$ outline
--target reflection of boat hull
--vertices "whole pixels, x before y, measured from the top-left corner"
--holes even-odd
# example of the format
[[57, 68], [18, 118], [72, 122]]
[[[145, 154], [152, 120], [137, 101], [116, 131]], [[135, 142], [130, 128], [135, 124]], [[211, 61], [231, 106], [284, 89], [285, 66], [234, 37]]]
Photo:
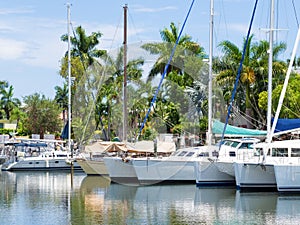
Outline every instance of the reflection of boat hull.
[[277, 190], [281, 192], [300, 192], [300, 166], [291, 164], [289, 165], [280, 164], [278, 165], [274, 165], [274, 168], [277, 185]]
[[243, 163], [239, 162], [234, 164], [235, 168], [235, 171], [236, 185], [238, 189], [246, 189], [265, 188], [269, 189], [270, 188], [272, 189], [277, 187], [274, 171], [274, 166], [271, 164], [266, 164], [262, 165], [255, 163]]
[[82, 180], [80, 188], [82, 190], [86, 190], [88, 192], [92, 192], [94, 189], [105, 188], [109, 187], [110, 183], [110, 178], [107, 176], [87, 176]]
[[182, 161], [174, 160], [156, 159], [138, 158], [133, 160], [132, 161], [133, 165], [135, 169], [136, 174], [140, 183], [143, 184], [152, 184], [162, 182], [195, 182], [194, 169], [194, 161]]
[[197, 162], [195, 162], [194, 167], [195, 167], [196, 185], [199, 186], [230, 186], [235, 184], [235, 179], [234, 177], [227, 174], [228, 173], [221, 172], [215, 164], [215, 162], [212, 162], [207, 159], [205, 159], [205, 160]]
[[77, 162], [81, 167], [86, 174], [89, 175], [107, 175], [109, 174], [104, 162], [104, 161], [85, 160], [80, 159], [81, 160], [77, 160]]
[[228, 187], [229, 188], [223, 188], [219, 187], [221, 188], [198, 188], [195, 193], [194, 201], [195, 205], [214, 205], [216, 206], [221, 205], [226, 206], [224, 205], [230, 204], [230, 208], [234, 208], [235, 202], [234, 203], [236, 190], [232, 188]]
[[236, 191], [236, 195], [235, 199], [236, 203], [235, 207], [238, 212], [242, 212], [253, 213], [265, 211], [265, 210], [276, 211], [276, 207], [278, 199], [278, 194], [275, 192], [244, 192]]
[[137, 177], [136, 173], [132, 164], [132, 160], [123, 160], [122, 158], [118, 157], [104, 157], [103, 159], [106, 167], [107, 169], [112, 182], [121, 183], [139, 183]]
[[140, 186], [137, 188], [137, 192], [135, 197], [135, 201], [140, 202], [144, 202], [146, 198], [150, 201], [155, 202], [170, 202], [174, 201], [175, 198], [178, 203], [179, 204], [183, 204], [183, 200], [184, 201], [188, 202], [194, 199], [195, 195], [196, 189], [195, 185], [182, 185], [178, 184], [180, 185], [156, 185]]
[[80, 167], [76, 161], [71, 165], [71, 164], [67, 162], [65, 158], [42, 158], [35, 157], [31, 158], [26, 158], [23, 160], [11, 163], [7, 163], [3, 164], [1, 170], [6, 171], [37, 171], [64, 170], [72, 170], [70, 169], [82, 171], [81, 167]]
[[9, 186], [9, 189], [15, 189], [15, 193], [19, 193], [18, 194], [26, 192], [27, 194], [35, 193], [38, 189], [39, 193], [52, 194], [57, 193], [68, 192], [72, 190], [72, 188], [76, 189], [79, 188], [81, 183], [85, 176], [85, 174], [80, 172], [78, 173], [73, 173], [66, 171], [65, 172], [57, 171], [49, 172], [51, 171], [24, 171], [17, 173], [6, 171], [1, 171], [1, 176], [6, 176], [6, 181]]

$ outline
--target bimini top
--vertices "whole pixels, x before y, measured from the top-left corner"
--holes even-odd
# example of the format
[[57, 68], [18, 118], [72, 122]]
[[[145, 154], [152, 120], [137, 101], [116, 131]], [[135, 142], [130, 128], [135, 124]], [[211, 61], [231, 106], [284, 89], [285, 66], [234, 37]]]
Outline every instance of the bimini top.
[[[227, 125], [226, 128], [224, 136], [227, 137], [252, 137], [265, 136], [267, 135], [267, 131], [263, 130], [248, 129], [246, 128], [238, 127], [230, 125]], [[217, 120], [215, 120], [213, 121], [212, 132], [217, 136], [221, 136], [223, 132], [225, 124]]]

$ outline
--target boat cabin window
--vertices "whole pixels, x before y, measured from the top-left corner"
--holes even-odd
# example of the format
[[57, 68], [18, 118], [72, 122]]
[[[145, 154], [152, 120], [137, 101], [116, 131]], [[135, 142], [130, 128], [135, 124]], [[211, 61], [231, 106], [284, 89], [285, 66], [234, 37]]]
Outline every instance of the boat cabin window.
[[235, 157], [236, 156], [236, 152], [234, 151], [230, 151], [229, 154], [230, 157]]
[[225, 140], [224, 145], [228, 146], [232, 146], [230, 145], [234, 142], [230, 141], [226, 141]]
[[202, 152], [198, 154], [198, 157], [208, 157], [209, 156], [209, 152]]
[[240, 142], [232, 142], [231, 147], [237, 147]]
[[177, 155], [179, 156], [184, 156], [187, 152], [188, 151], [183, 151], [179, 154]]
[[195, 152], [190, 152], [185, 156], [189, 157], [193, 156]]
[[300, 157], [300, 148], [292, 148], [291, 151], [291, 156], [294, 157]]
[[288, 155], [288, 148], [273, 148], [272, 151], [272, 156], [275, 157], [287, 157]]
[[56, 157], [67, 157], [67, 155], [63, 154], [57, 154]]
[[253, 149], [253, 144], [251, 143], [242, 143], [240, 147], [238, 148], [241, 149]]
[[99, 154], [95, 154], [94, 153], [93, 158], [101, 158], [105, 156], [105, 154], [101, 153]]
[[[263, 153], [263, 148], [256, 148], [256, 150], [254, 154], [256, 156], [260, 156], [261, 155], [262, 157]], [[268, 153], [267, 155], [269, 155], [269, 150]]]

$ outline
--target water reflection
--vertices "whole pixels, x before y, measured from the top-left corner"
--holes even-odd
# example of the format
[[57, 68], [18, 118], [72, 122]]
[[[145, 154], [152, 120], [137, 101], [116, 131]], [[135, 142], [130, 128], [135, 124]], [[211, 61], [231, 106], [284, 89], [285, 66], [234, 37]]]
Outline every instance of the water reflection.
[[1, 172], [0, 177], [0, 224], [85, 224], [242, 224], [300, 224], [300, 195], [281, 195], [276, 192], [240, 192], [230, 188], [198, 188], [194, 185], [164, 185], [142, 186], [127, 186], [110, 182], [109, 177], [93, 176], [87, 176], [80, 174], [41, 172], [21, 173]]
[[300, 195], [280, 195], [278, 197], [276, 209], [276, 221], [280, 224], [299, 224], [300, 222]]
[[194, 204], [195, 202], [195, 211], [200, 223], [204, 223], [209, 224], [221, 222], [227, 224], [231, 224], [234, 222], [235, 214], [235, 189], [231, 188], [203, 188], [196, 190]]
[[83, 178], [82, 174], [73, 176], [69, 173], [31, 172], [21, 172], [19, 173], [5, 172], [0, 173], [0, 212], [1, 210], [0, 221], [1, 224], [65, 224], [68, 220], [69, 214], [70, 196], [74, 188], [79, 188], [80, 185]]

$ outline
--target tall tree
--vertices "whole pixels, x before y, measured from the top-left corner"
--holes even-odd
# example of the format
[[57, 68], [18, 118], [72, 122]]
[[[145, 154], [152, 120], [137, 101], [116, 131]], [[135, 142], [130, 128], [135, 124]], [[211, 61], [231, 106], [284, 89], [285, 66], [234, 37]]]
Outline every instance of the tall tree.
[[[188, 113], [184, 110], [188, 108], [188, 103], [186, 96], [182, 95], [182, 91], [187, 87], [192, 87], [195, 85], [194, 81], [199, 81], [201, 72], [200, 71], [204, 64], [203, 59], [207, 57], [203, 47], [202, 47], [196, 42], [192, 41], [192, 37], [186, 34], [179, 37], [179, 31], [173, 22], [170, 25], [170, 29], [165, 28], [159, 32], [163, 41], [162, 43], [148, 43], [143, 45], [142, 48], [150, 52], [150, 54], [158, 55], [157, 59], [149, 73], [148, 77], [148, 81], [152, 81], [155, 76], [163, 74], [177, 40], [179, 38], [174, 54], [166, 72], [166, 79], [170, 81], [163, 86], [168, 93], [164, 93], [162, 99], [157, 99], [157, 101], [162, 101], [155, 107], [157, 110], [161, 109], [165, 109], [165, 112], [160, 112], [162, 120], [164, 118], [165, 126], [168, 132], [170, 132], [174, 126], [178, 125], [180, 122], [179, 116]], [[177, 90], [181, 88], [181, 93]], [[163, 103], [166, 106], [162, 106]], [[179, 103], [175, 101], [180, 101]]]
[[[95, 128], [95, 120], [89, 125], [91, 110], [95, 110], [94, 107], [96, 98], [95, 93], [101, 80], [101, 76], [100, 76], [102, 69], [98, 59], [102, 56], [106, 54], [106, 51], [97, 49], [98, 44], [100, 43], [100, 39], [102, 35], [100, 32], [94, 32], [90, 35], [87, 35], [84, 29], [80, 26], [78, 26], [73, 33], [71, 40], [71, 75], [76, 78], [72, 85], [72, 124], [74, 127], [73, 131], [79, 143], [80, 144], [86, 141]], [[68, 53], [67, 51], [64, 58], [63, 58], [60, 72], [61, 76], [67, 78], [68, 74], [68, 59], [67, 57]], [[61, 38], [62, 41], [68, 41], [68, 35], [64, 34]]]
[[[108, 131], [108, 137], [111, 138], [111, 132], [118, 136], [121, 131], [122, 117], [122, 110], [123, 94], [122, 96], [124, 77], [124, 66], [123, 55], [124, 53], [123, 48], [120, 48], [115, 58], [109, 55], [105, 56], [106, 62], [106, 67], [102, 84], [97, 94], [97, 103], [99, 107], [98, 109], [103, 109], [97, 113], [98, 121], [100, 121], [100, 117], [103, 117], [105, 123]], [[137, 90], [141, 84], [142, 71], [141, 67], [144, 63], [144, 61], [141, 57], [137, 59], [132, 59], [128, 61], [126, 66], [127, 74], [127, 79], [128, 85], [134, 84]], [[132, 105], [133, 98], [127, 98], [128, 102], [127, 101], [128, 108]], [[127, 109], [130, 111], [131, 109]], [[130, 130], [127, 132], [131, 132]]]
[[31, 134], [40, 134], [42, 139], [46, 133], [57, 133], [61, 132], [62, 124], [59, 118], [60, 108], [57, 103], [53, 100], [48, 99], [43, 95], [36, 93], [29, 96], [24, 97], [24, 102], [25, 104], [24, 109], [27, 115], [24, 124], [25, 129]]
[[15, 108], [19, 107], [21, 105], [21, 101], [17, 98], [14, 98], [13, 95], [13, 91], [14, 89], [12, 85], [10, 85], [7, 90], [4, 88], [0, 89], [1, 98], [0, 100], [2, 109], [4, 110], [6, 117], [7, 120], [9, 120], [11, 115], [11, 113], [14, 109]]
[[[89, 36], [87, 36], [85, 31], [81, 26], [77, 26], [75, 34], [74, 32], [74, 36], [70, 37], [70, 40], [72, 45], [71, 52], [71, 56], [74, 57], [79, 57], [82, 61], [84, 63], [85, 67], [87, 67], [93, 64], [95, 60], [95, 58], [99, 58], [107, 52], [104, 50], [100, 50], [95, 47], [99, 44], [99, 39], [101, 38], [102, 34], [103, 33], [98, 32], [94, 32]], [[68, 40], [68, 36], [69, 35], [66, 34], [62, 35], [61, 40], [67, 42]], [[66, 55], [68, 54], [66, 51]]]
[[59, 105], [62, 108], [63, 118], [64, 123], [66, 123], [66, 112], [68, 109], [68, 87], [66, 83], [62, 86], [64, 87], [56, 86], [55, 85], [56, 94], [54, 99]]
[[[239, 95], [237, 93], [238, 99], [234, 101], [239, 105], [241, 109], [245, 109], [245, 113], [249, 118], [253, 118], [254, 112], [262, 117], [263, 117], [259, 111], [257, 102], [259, 93], [267, 88], [268, 60], [268, 47], [269, 45], [267, 41], [261, 41], [257, 43], [252, 41], [254, 36], [252, 34], [248, 40], [244, 57], [244, 60], [240, 78], [241, 85], [238, 88]], [[238, 46], [228, 40], [220, 42], [219, 46], [224, 54], [215, 66], [219, 73], [216, 79], [219, 84], [226, 84], [227, 90], [232, 90], [235, 79], [242, 56], [242, 50]], [[284, 43], [279, 43], [273, 47], [273, 65], [274, 67], [273, 72], [282, 73], [283, 69], [282, 64], [276, 60], [279, 53], [283, 51], [286, 47]], [[252, 128], [252, 122], [248, 122], [246, 126]], [[244, 38], [244, 45], [246, 40]]]
[[[158, 75], [163, 73], [166, 65], [170, 57], [173, 48], [179, 35], [178, 29], [173, 22], [170, 25], [170, 30], [165, 28], [159, 32], [163, 41], [162, 43], [148, 43], [143, 45], [142, 48], [148, 51], [152, 54], [160, 55], [159, 56], [149, 73], [148, 78], [149, 81]], [[179, 38], [177, 49], [171, 62], [166, 75], [168, 76], [171, 71], [176, 72], [176, 74], [184, 77], [184, 81], [182, 84], [183, 86], [190, 85], [193, 81], [195, 77], [192, 76], [195, 74], [187, 74], [185, 71], [185, 57], [195, 55], [201, 59], [205, 59], [206, 55], [204, 51], [204, 48], [192, 40], [191, 36], [187, 35], [184, 35]]]

